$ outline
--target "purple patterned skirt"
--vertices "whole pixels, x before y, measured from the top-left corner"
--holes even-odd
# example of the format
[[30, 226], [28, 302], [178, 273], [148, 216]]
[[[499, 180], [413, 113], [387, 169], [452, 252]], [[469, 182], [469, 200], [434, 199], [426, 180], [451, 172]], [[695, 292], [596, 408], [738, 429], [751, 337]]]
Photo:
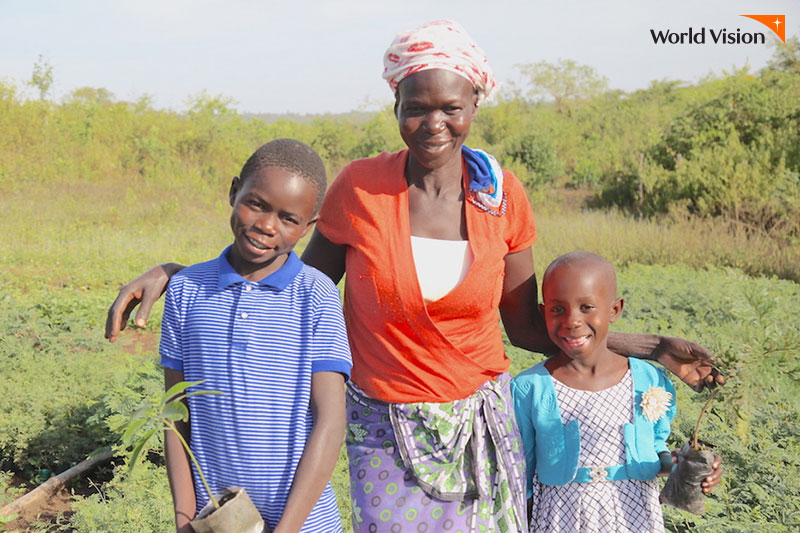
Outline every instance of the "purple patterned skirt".
[[429, 533], [450, 532], [503, 532], [520, 533], [527, 530], [525, 502], [524, 456], [510, 398], [508, 374], [503, 374], [494, 381], [486, 383], [468, 398], [448, 403], [388, 404], [368, 397], [352, 386], [347, 387], [347, 445], [351, 486], [352, 523], [355, 532]]

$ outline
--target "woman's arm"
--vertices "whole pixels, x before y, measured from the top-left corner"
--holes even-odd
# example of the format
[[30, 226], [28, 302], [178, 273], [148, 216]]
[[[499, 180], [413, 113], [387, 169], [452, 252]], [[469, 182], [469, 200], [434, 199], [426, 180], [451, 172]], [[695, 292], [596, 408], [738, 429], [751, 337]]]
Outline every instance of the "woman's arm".
[[[171, 431], [166, 431], [164, 442], [167, 474], [173, 498], [176, 528], [177, 533], [189, 533], [194, 532], [189, 522], [195, 517], [196, 505], [196, 500], [189, 457], [178, 437]], [[165, 368], [165, 390], [169, 390], [174, 385], [184, 380], [184, 375], [182, 371]], [[190, 423], [177, 420], [175, 424], [186, 442], [190, 442]]]
[[548, 336], [543, 317], [539, 311], [538, 302], [538, 292], [532, 253], [530, 247], [518, 252], [507, 254], [504, 259], [505, 263], [502, 293], [499, 309], [506, 334], [513, 345], [527, 350], [542, 353], [555, 353], [556, 348]]
[[[505, 255], [505, 274], [500, 305], [500, 313], [508, 338], [514, 346], [541, 353], [553, 353], [555, 349], [547, 334], [543, 318], [539, 310], [537, 285], [532, 254], [530, 248]], [[725, 379], [713, 366], [713, 361], [707, 350], [698, 344], [680, 338], [615, 332], [608, 332], [608, 347], [615, 352], [624, 355], [656, 360], [696, 391], [708, 386], [725, 383]]]
[[311, 390], [311, 408], [314, 424], [294, 476], [291, 489], [282, 516], [273, 533], [283, 533], [299, 531], [328, 483], [334, 470], [345, 434], [345, 409], [344, 378], [339, 372], [317, 372], [312, 375]]
[[337, 285], [345, 273], [345, 263], [347, 246], [336, 244], [327, 239], [316, 227], [311, 238], [301, 258], [303, 262], [318, 269], [325, 274]]
[[144, 327], [154, 304], [166, 290], [170, 277], [185, 267], [175, 263], [167, 263], [153, 268], [144, 273], [121, 288], [115, 300], [108, 311], [105, 332], [105, 337], [111, 342], [115, 341], [120, 331], [125, 329], [131, 312], [137, 305], [141, 304], [135, 316], [136, 326]]

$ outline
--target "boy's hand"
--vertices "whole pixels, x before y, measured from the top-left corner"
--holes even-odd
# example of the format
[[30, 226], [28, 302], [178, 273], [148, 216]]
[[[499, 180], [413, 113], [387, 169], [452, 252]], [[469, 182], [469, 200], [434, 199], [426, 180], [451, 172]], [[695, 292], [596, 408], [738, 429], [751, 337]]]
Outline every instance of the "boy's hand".
[[120, 331], [125, 329], [131, 313], [136, 306], [140, 305], [135, 317], [136, 326], [143, 327], [146, 323], [153, 305], [164, 292], [171, 276], [181, 270], [183, 266], [172, 263], [168, 263], [151, 269], [122, 287], [119, 291], [118, 295], [108, 311], [105, 332], [105, 337], [111, 342], [115, 341]]
[[724, 377], [713, 365], [713, 358], [705, 348], [699, 344], [676, 337], [661, 337], [660, 341], [653, 351], [653, 357], [698, 393], [705, 387], [713, 387], [717, 385], [724, 385], [726, 381]]

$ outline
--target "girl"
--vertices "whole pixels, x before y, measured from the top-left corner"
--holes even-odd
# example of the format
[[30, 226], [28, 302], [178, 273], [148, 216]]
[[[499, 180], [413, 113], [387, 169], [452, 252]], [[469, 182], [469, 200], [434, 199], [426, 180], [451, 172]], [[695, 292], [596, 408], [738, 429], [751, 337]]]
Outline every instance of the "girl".
[[623, 300], [616, 297], [616, 280], [613, 268], [605, 259], [587, 252], [573, 252], [555, 260], [545, 272], [542, 289], [544, 302], [541, 306], [549, 336], [558, 349], [556, 355], [517, 376], [512, 382], [512, 395], [526, 455], [528, 496], [532, 505], [530, 532], [664, 532], [656, 475], [669, 473], [672, 459], [666, 445], [671, 421], [675, 414], [674, 389], [664, 372], [648, 363], [623, 357], [607, 348], [608, 328], [622, 313]]

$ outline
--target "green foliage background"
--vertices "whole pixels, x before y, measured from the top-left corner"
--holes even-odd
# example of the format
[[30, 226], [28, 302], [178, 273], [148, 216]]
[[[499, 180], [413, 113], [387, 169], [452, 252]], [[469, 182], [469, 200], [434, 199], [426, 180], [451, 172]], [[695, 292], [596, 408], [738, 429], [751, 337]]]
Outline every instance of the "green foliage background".
[[[712, 406], [700, 435], [723, 455], [726, 474], [701, 518], [666, 509], [669, 531], [791, 531], [800, 529], [800, 367], [800, 338], [795, 318], [800, 315], [800, 142], [797, 135], [800, 76], [797, 42], [789, 42], [772, 67], [758, 73], [737, 71], [693, 85], [662, 81], [630, 94], [606, 90], [561, 100], [559, 105], [508, 94], [481, 110], [469, 143], [492, 152], [527, 185], [541, 235], [534, 249], [538, 274], [556, 255], [579, 248], [607, 256], [618, 268], [626, 309], [618, 330], [679, 335], [701, 342], [718, 355], [731, 381]], [[61, 102], [25, 99], [19, 89], [7, 82], [0, 86], [0, 297], [0, 469], [32, 480], [43, 467], [59, 473], [101, 446], [118, 444], [119, 428], [144, 399], [163, 387], [154, 346], [161, 311], [158, 304], [144, 332], [126, 332], [117, 345], [102, 340], [105, 313], [120, 284], [162, 260], [192, 263], [210, 258], [229, 242], [227, 186], [251, 152], [260, 144], [276, 137], [295, 137], [318, 149], [332, 177], [349, 160], [403, 148], [390, 108], [356, 120], [327, 116], [304, 122], [281, 120], [271, 123], [238, 115], [224, 97], [198, 93], [186, 114], [155, 110], [147, 98], [122, 103], [105, 89], [81, 88]], [[170, 531], [170, 499], [157, 441], [143, 468], [130, 475], [118, 467], [92, 495], [77, 498], [72, 515], [60, 527], [76, 531]], [[690, 434], [704, 397], [678, 384], [679, 413], [671, 442], [676, 448]], [[346, 526], [349, 522], [347, 464], [342, 454], [333, 480]], [[536, 363], [541, 357], [507, 346], [513, 374]], [[6, 487], [8, 474], [0, 474], [0, 503], [16, 495]]]

